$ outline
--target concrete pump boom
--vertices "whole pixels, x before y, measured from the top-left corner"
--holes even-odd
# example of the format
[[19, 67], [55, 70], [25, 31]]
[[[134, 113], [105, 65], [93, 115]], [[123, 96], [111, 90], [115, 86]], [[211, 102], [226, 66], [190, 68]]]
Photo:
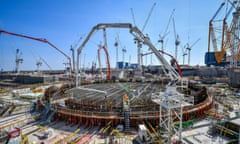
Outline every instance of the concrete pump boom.
[[109, 54], [107, 48], [104, 46], [100, 46], [98, 49], [98, 59], [100, 68], [100, 72], [102, 72], [101, 66], [100, 51], [102, 48], [104, 50], [106, 58], [107, 70], [107, 80], [110, 80], [111, 78], [111, 71], [110, 67]]
[[[85, 45], [89, 40], [95, 31], [100, 30], [98, 29], [115, 28], [122, 28], [129, 29], [131, 34], [140, 42], [146, 45], [151, 49], [158, 59], [163, 65], [165, 74], [169, 76], [171, 80], [172, 81], [168, 84], [171, 86], [175, 85], [177, 82], [181, 80], [181, 76], [179, 74], [165, 59], [159, 52], [151, 42], [148, 37], [146, 37], [138, 27], [133, 27], [132, 24], [128, 23], [100, 23], [93, 27], [92, 29], [84, 41], [80, 46], [78, 49], [77, 58], [77, 72], [79, 69], [79, 55], [80, 55], [82, 50]], [[78, 74], [76, 71], [76, 87], [78, 87]]]
[[54, 45], [55, 44], [50, 43], [47, 39], [41, 38], [37, 38], [29, 36], [28, 36], [21, 34], [14, 33], [3, 30], [0, 30], [0, 34], [2, 33], [11, 35], [25, 38], [34, 40], [46, 43], [55, 49], [62, 54], [68, 59], [70, 68], [70, 74], [72, 73], [71, 60], [71, 58], [61, 50]]
[[[178, 72], [180, 76], [181, 78], [182, 76], [182, 72], [179, 65], [177, 61], [174, 57], [175, 56], [173, 56], [170, 54], [162, 50], [158, 50], [159, 52], [166, 55], [170, 57], [176, 65], [177, 67]], [[153, 53], [154, 52], [150, 52], [142, 54], [142, 56], [145, 56]]]

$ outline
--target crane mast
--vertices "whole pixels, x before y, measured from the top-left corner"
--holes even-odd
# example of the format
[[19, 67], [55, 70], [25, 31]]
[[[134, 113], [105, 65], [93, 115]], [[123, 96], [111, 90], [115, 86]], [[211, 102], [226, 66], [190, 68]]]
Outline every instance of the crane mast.
[[118, 41], [116, 37], [114, 45], [116, 48], [116, 69], [118, 69]]
[[19, 49], [16, 49], [16, 57], [15, 61], [16, 65], [15, 71], [18, 75], [19, 71], [19, 67], [20, 65], [23, 61], [22, 57], [21, 59], [21, 54]]
[[176, 33], [176, 30], [174, 17], [172, 18], [173, 22], [174, 33], [175, 41], [175, 59], [177, 59], [178, 53], [178, 46], [180, 43], [179, 35]]
[[125, 54], [127, 51], [126, 52], [126, 48], [125, 45], [122, 49], [122, 57], [123, 65], [122, 69], [124, 69], [125, 65]]
[[37, 68], [37, 72], [40, 73], [40, 67], [42, 64], [42, 62], [40, 60], [36, 62]]
[[75, 60], [75, 50], [77, 46], [82, 39], [84, 35], [85, 34], [81, 35], [77, 42], [73, 45], [72, 44], [70, 49], [72, 52], [72, 64], [73, 68], [72, 71], [75, 72], [76, 71], [75, 68], [76, 67]]
[[143, 26], [142, 31], [143, 32], [148, 22], [150, 17], [151, 17], [152, 12], [156, 4], [157, 3], [154, 3], [150, 10], [150, 11], [146, 20]]
[[72, 62], [73, 68], [73, 72], [75, 72], [75, 56], [74, 47], [71, 46], [70, 50], [72, 51]]
[[[138, 51], [137, 49], [138, 57], [138, 63], [140, 71], [142, 71], [142, 63], [143, 63], [141, 59], [141, 53], [142, 43], [135, 38], [134, 37], [134, 42], [138, 44], [137, 45]], [[147, 19], [146, 19], [142, 28], [142, 32], [144, 31], [147, 24], [150, 18], [154, 8], [156, 5], [156, 3], [154, 3], [151, 8], [149, 13], [148, 14]], [[135, 27], [136, 25], [134, 13], [132, 8], [131, 7], [131, 12], [134, 24]], [[146, 37], [148, 37], [147, 34]]]
[[131, 14], [133, 19], [133, 23], [135, 27], [136, 25], [135, 16], [134, 15], [133, 8], [129, 9], [131, 10]]
[[176, 9], [173, 9], [168, 21], [166, 28], [163, 34], [158, 36], [160, 37], [159, 38], [158, 42], [161, 43], [161, 47], [162, 51], [164, 50], [163, 45], [164, 47], [164, 40], [168, 33], [169, 33], [168, 30], [169, 26], [174, 14], [175, 10]]
[[[201, 38], [197, 39], [190, 47], [189, 43], [186, 44], [186, 49], [188, 52], [187, 56], [188, 54], [188, 65], [190, 65], [190, 63], [191, 53], [190, 53], [192, 48], [200, 39]], [[184, 52], [183, 56], [185, 54]]]

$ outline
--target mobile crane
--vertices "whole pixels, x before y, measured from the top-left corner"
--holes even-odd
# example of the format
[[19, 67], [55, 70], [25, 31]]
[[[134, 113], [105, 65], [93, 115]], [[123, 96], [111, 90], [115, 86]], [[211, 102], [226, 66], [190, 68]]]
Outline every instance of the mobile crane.
[[[236, 11], [237, 12], [233, 12], [233, 14], [238, 12], [238, 10], [237, 1], [230, 2], [232, 1], [230, 0], [227, 1], [222, 3], [221, 4], [210, 20], [209, 23], [208, 45], [208, 50], [205, 55], [205, 64], [208, 66], [212, 65], [217, 66], [223, 66], [230, 65], [229, 59], [228, 61], [227, 58], [227, 54], [228, 52], [233, 50], [234, 46], [234, 44], [233, 40], [236, 39], [237, 43], [239, 43], [239, 38], [234, 35], [234, 31], [239, 29], [233, 26], [237, 23], [234, 20], [234, 15], [231, 22], [231, 24], [228, 28], [227, 22], [229, 22], [228, 17], [235, 7]], [[218, 18], [220, 12], [224, 10], [225, 5], [227, 9], [225, 15], [224, 13], [224, 18]], [[211, 45], [212, 45], [214, 52], [210, 51], [211, 49]], [[230, 3], [230, 8], [228, 8], [228, 3]], [[232, 56], [234, 53], [238, 53], [239, 52], [235, 52], [233, 53], [231, 52]]]

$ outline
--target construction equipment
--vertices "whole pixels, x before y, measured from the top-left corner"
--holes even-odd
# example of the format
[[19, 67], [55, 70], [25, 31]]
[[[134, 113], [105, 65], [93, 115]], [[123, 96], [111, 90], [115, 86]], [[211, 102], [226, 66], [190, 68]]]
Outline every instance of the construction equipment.
[[148, 22], [154, 8], [156, 4], [157, 3], [154, 3], [151, 8], [146, 20], [143, 26], [142, 31], [143, 32]]
[[188, 65], [190, 65], [190, 59], [191, 55], [190, 54], [192, 48], [200, 39], [201, 38], [198, 39], [190, 46], [188, 42], [185, 47], [186, 47], [186, 49], [188, 52]]
[[168, 29], [171, 21], [173, 17], [173, 15], [175, 11], [175, 10], [174, 8], [170, 16], [165, 30], [163, 34], [161, 35], [159, 35], [159, 39], [158, 42], [161, 43], [161, 50], [164, 51], [164, 40], [165, 38], [169, 33]]
[[[135, 37], [134, 40], [135, 43], [137, 43], [137, 46], [138, 50], [137, 48], [138, 60], [138, 65], [141, 72], [142, 70], [142, 66], [141, 68], [142, 63], [141, 58], [141, 54], [142, 42], [140, 41]], [[149, 20], [149, 18], [150, 18], [154, 8], [156, 5], [156, 3], [154, 3], [151, 8], [149, 13], [148, 14], [147, 19], [145, 21], [141, 31], [143, 33], [147, 24]], [[135, 20], [135, 16], [134, 15], [133, 10], [131, 7], [131, 11], [134, 24], [134, 27], [137, 27]], [[144, 36], [147, 38], [149, 38], [147, 34]]]
[[0, 143], [9, 144], [17, 143], [20, 144], [27, 144], [28, 142], [28, 137], [26, 135], [22, 135], [22, 132], [20, 128], [16, 127], [14, 127], [7, 131], [0, 131], [1, 138]]
[[[234, 36], [234, 31], [239, 28], [237, 28], [233, 26], [237, 24], [236, 18], [234, 18], [234, 14], [236, 14], [238, 10], [237, 2], [236, 1], [232, 2], [229, 0], [227, 2], [223, 2], [214, 14], [209, 23], [208, 45], [208, 52], [206, 52], [205, 57], [205, 64], [208, 66], [212, 65], [217, 66], [223, 66], [230, 65], [230, 62], [227, 55], [228, 51], [232, 56], [238, 54], [238, 50], [233, 52], [234, 47], [238, 46], [239, 40], [239, 36]], [[227, 22], [231, 20], [228, 20], [228, 17], [233, 10], [234, 7], [237, 11], [233, 13], [233, 17], [231, 23], [231, 24], [228, 28], [228, 26]], [[223, 18], [219, 16], [221, 11], [225, 11], [226, 8], [226, 11]], [[211, 50], [211, 44], [212, 46], [214, 51], [213, 52], [209, 51]], [[230, 8], [229, 9], [228, 4], [231, 4]], [[224, 6], [226, 6], [225, 10]], [[234, 42], [236, 45], [234, 46]], [[235, 38], [235, 42], [234, 41]]]
[[104, 50], [106, 57], [107, 71], [107, 80], [110, 80], [111, 78], [111, 73], [110, 64], [108, 51], [106, 47], [104, 46], [99, 46], [98, 51], [98, 58], [100, 70], [101, 73], [102, 71], [101, 66], [100, 51], [102, 48]]
[[174, 34], [175, 40], [175, 58], [177, 61], [178, 51], [178, 47], [180, 43], [180, 39], [178, 34], [176, 33], [176, 29], [174, 17], [172, 17], [173, 23]]
[[144, 124], [140, 124], [139, 126], [138, 124], [138, 135], [140, 139], [142, 142], [146, 142], [150, 140], [150, 138], [147, 132], [147, 129]]
[[232, 68], [236, 68], [239, 64], [240, 58], [239, 60], [240, 52], [239, 44], [240, 42], [240, 34], [239, 36], [240, 28], [239, 24], [240, 20], [240, 2], [238, 1], [234, 1], [233, 4], [230, 0], [231, 6], [235, 8], [235, 12], [233, 13], [233, 17], [231, 27], [231, 33], [232, 31], [231, 40], [231, 44], [232, 46], [230, 51], [231, 51], [230, 67]]
[[[137, 53], [137, 58], [138, 56], [137, 62], [140, 69], [141, 71], [141, 64], [142, 66], [141, 57], [141, 53], [142, 43], [135, 38], [134, 39], [134, 43], [137, 43], [137, 48], [138, 46]], [[137, 26], [136, 23], [134, 14], [133, 9], [134, 8], [131, 8], [131, 12], [133, 20], [133, 24], [135, 24], [132, 26]]]
[[36, 63], [37, 67], [37, 72], [40, 72], [40, 68], [42, 64], [42, 63], [39, 59]]
[[116, 39], [115, 37], [115, 41], [114, 45], [116, 48], [116, 69], [118, 69], [118, 41], [119, 37], [118, 34]]
[[19, 66], [23, 61], [23, 59], [21, 57], [22, 53], [18, 53], [21, 51], [18, 49], [16, 49], [16, 57], [15, 61], [16, 63], [16, 67], [15, 72], [18, 73], [19, 73]]
[[40, 60], [44, 62], [44, 64], [46, 64], [49, 69], [49, 70], [53, 70], [52, 69], [48, 63], [42, 58], [40, 56]]
[[[159, 52], [166, 55], [170, 57], [174, 65], [176, 65], [179, 75], [182, 77], [182, 72], [180, 67], [176, 59], [170, 54], [164, 51], [160, 50], [158, 50]], [[148, 55], [153, 53], [154, 52], [150, 52], [142, 54], [142, 56]]]
[[[182, 48], [183, 65], [185, 64], [185, 56], [187, 55], [187, 52], [186, 52], [187, 51], [185, 47], [184, 48]], [[185, 49], [184, 48], [185, 48]]]
[[[78, 49], [77, 60], [77, 65], [78, 67], [79, 59], [79, 54], [80, 56], [82, 50], [85, 45], [89, 40], [93, 33], [98, 30], [104, 28], [126, 28], [130, 30], [130, 32], [134, 37], [137, 41], [148, 46], [150, 50], [154, 51], [153, 52], [161, 63], [162, 63], [164, 73], [171, 79], [166, 87], [166, 91], [160, 95], [156, 96], [157, 97], [161, 97], [165, 100], [164, 101], [160, 101], [160, 103], [163, 102], [165, 103], [162, 105], [166, 105], [166, 103], [173, 103], [171, 102], [173, 99], [174, 103], [174, 107], [172, 108], [166, 107], [170, 113], [169, 114], [168, 123], [165, 128], [168, 130], [169, 134], [168, 139], [168, 141], [170, 144], [172, 131], [171, 132], [172, 127], [171, 116], [171, 112], [179, 113], [177, 116], [180, 121], [180, 128], [177, 133], [179, 136], [180, 141], [181, 139], [181, 131], [182, 111], [182, 107], [188, 105], [186, 101], [182, 106], [182, 94], [178, 93], [176, 89], [177, 83], [182, 82], [181, 76], [179, 74], [172, 65], [170, 65], [164, 57], [159, 52], [151, 42], [149, 38], [144, 35], [141, 30], [140, 30], [136, 27], [132, 27], [132, 25], [128, 23], [102, 23], [104, 24], [99, 24], [93, 27], [92, 29], [82, 44]], [[76, 76], [76, 86], [78, 86], [78, 76]], [[128, 115], [128, 110], [124, 112], [127, 112], [127, 113], [124, 114]], [[159, 103], [158, 99], [157, 101], [156, 99], [156, 103]], [[166, 122], [166, 120], [161, 120], [161, 122], [164, 121]], [[160, 110], [160, 115], [162, 112], [160, 108]], [[127, 117], [123, 120], [128, 119], [128, 117]], [[162, 118], [161, 115], [158, 117]], [[175, 100], [178, 99], [177, 101]], [[180, 109], [181, 111], [178, 110]]]
[[136, 25], [135, 16], [134, 15], [133, 8], [129, 9], [131, 10], [132, 17], [133, 19], [133, 23], [135, 27]]
[[[166, 106], [168, 107], [163, 107], [167, 109], [168, 109], [169, 113], [168, 123], [165, 128], [167, 129], [169, 133], [168, 138], [168, 142], [171, 143], [172, 127], [171, 112], [176, 112], [173, 114], [177, 114], [177, 118], [179, 119], [180, 123], [180, 128], [177, 133], [178, 136], [181, 141], [181, 133], [182, 112], [183, 114], [182, 109], [184, 106], [189, 106], [190, 104], [183, 99], [183, 94], [181, 94], [176, 90], [177, 86], [177, 84], [180, 84], [182, 88], [183, 81], [180, 74], [176, 71], [174, 67], [167, 62], [167, 61], [162, 55], [155, 47], [147, 36], [143, 34], [143, 33], [138, 27], [134, 27], [129, 23], [101, 23], [94, 26], [78, 49], [77, 60], [77, 68], [79, 71], [79, 55], [81, 54], [82, 50], [93, 34], [94, 33], [100, 29], [107, 28], [120, 28], [129, 29], [131, 34], [132, 34], [137, 41], [148, 46], [150, 50], [154, 53], [163, 66], [163, 70], [165, 74], [170, 80], [167, 86], [166, 87], [166, 91], [162, 93], [158, 94], [157, 99], [153, 102], [160, 103], [165, 103], [160, 105]], [[76, 76], [76, 85], [78, 88], [78, 76]], [[159, 114], [160, 114], [159, 118], [163, 118], [161, 116], [162, 110], [161, 112], [161, 108]], [[172, 106], [168, 105], [171, 103], [175, 105]], [[159, 100], [159, 98], [163, 98], [163, 101]], [[166, 122], [166, 120], [161, 120], [161, 122]]]
[[127, 53], [125, 45], [122, 49], [122, 57], [123, 65], [122, 69], [124, 69], [125, 65], [125, 56], [124, 58], [126, 51]]
[[0, 30], [0, 34], [6, 34], [15, 36], [29, 39], [38, 41], [46, 43], [52, 47], [65, 56], [68, 60], [70, 68], [70, 74], [72, 73], [71, 58], [61, 50], [58, 48], [53, 44], [46, 39], [42, 38], [37, 38], [21, 34], [14, 33], [3, 30]]
[[[164, 66], [164, 71], [170, 78], [172, 82], [168, 83], [171, 85], [175, 85], [181, 78], [179, 74], [175, 70], [162, 56], [159, 52], [146, 36], [143, 34], [141, 30], [140, 30], [136, 27], [132, 27], [132, 25], [128, 23], [104, 23], [94, 26], [86, 38], [83, 42], [78, 49], [77, 60], [77, 68], [80, 68], [78, 67], [79, 61], [79, 56], [83, 48], [95, 31], [96, 31], [103, 28], [125, 28], [129, 29], [132, 35], [141, 42], [149, 47], [157, 57], [159, 60]], [[76, 83], [78, 87], [78, 76], [76, 76]]]
[[81, 35], [77, 42], [75, 42], [73, 46], [72, 44], [70, 49], [72, 52], [72, 62], [73, 68], [73, 72], [77, 72], [75, 70], [75, 49], [79, 43], [82, 39], [82, 38], [84, 35], [85, 34]]
[[168, 28], [170, 24], [171, 20], [173, 24], [174, 35], [175, 41], [175, 58], [177, 61], [178, 51], [178, 47], [180, 44], [180, 40], [179, 36], [176, 32], [176, 29], [174, 15], [175, 9], [173, 9], [171, 14], [169, 18], [169, 20], [167, 24], [167, 26], [163, 34], [158, 36], [160, 37], [158, 41], [158, 42], [162, 44], [161, 46], [161, 50], [164, 51], [163, 44], [164, 46], [164, 38], [168, 35], [169, 31], [168, 33]]
[[21, 136], [21, 132], [20, 128], [14, 128], [9, 131], [8, 132], [8, 136], [9, 138], [6, 143], [15, 143], [13, 142], [20, 143], [22, 140]]
[[[226, 20], [222, 20], [222, 22], [224, 26], [222, 26], [221, 31], [222, 34], [218, 34], [221, 35], [221, 39], [218, 40], [215, 33], [213, 24], [215, 19], [225, 4], [225, 2], [223, 2], [217, 10], [215, 14], [214, 14], [212, 18], [209, 22], [209, 27], [208, 44], [208, 53], [206, 53], [205, 58], [205, 64], [210, 65], [216, 65], [220, 64], [224, 61], [226, 61], [226, 52], [224, 48], [222, 47], [223, 45], [225, 35], [224, 33], [226, 22]], [[215, 51], [210, 53], [210, 40], [212, 40], [212, 44], [214, 49], [214, 50]], [[218, 41], [221, 41], [221, 51], [218, 50]]]

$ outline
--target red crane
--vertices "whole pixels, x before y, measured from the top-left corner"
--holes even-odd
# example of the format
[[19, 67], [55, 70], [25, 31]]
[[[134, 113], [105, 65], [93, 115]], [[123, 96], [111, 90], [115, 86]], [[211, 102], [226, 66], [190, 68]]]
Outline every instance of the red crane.
[[34, 40], [46, 43], [55, 49], [62, 54], [68, 59], [70, 68], [70, 74], [72, 73], [71, 58], [61, 50], [54, 45], [55, 44], [50, 43], [47, 39], [41, 38], [37, 38], [21, 34], [14, 33], [3, 30], [0, 30], [0, 34], [2, 34], [2, 33], [11, 35], [25, 38]]

